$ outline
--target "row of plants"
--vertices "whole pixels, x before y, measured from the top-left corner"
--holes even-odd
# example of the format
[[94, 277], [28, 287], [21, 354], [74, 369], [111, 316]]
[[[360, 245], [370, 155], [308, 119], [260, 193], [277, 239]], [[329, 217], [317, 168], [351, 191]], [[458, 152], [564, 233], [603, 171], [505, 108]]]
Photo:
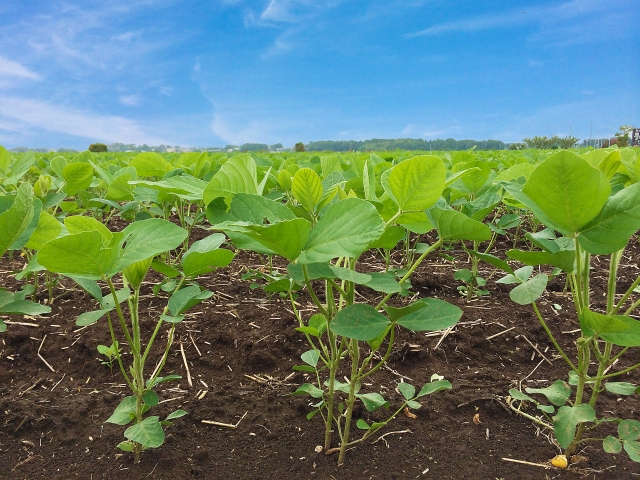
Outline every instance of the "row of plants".
[[[323, 418], [325, 453], [338, 452], [338, 463], [344, 463], [346, 450], [383, 428], [406, 407], [419, 409], [421, 397], [451, 388], [451, 383], [435, 373], [420, 389], [405, 382], [397, 386], [403, 400], [373, 423], [352, 417], [359, 401], [369, 413], [391, 408], [382, 393], [366, 391], [364, 379], [377, 373], [393, 351], [398, 327], [417, 332], [450, 329], [460, 320], [463, 310], [436, 297], [405, 301], [414, 271], [433, 252], [444, 256], [458, 244], [471, 258], [471, 268], [456, 271], [451, 279], [462, 282], [458, 290], [469, 299], [488, 294], [485, 280], [478, 275], [480, 261], [506, 272], [499, 282], [516, 285], [510, 296], [515, 303], [530, 305], [567, 367], [567, 374], [545, 389], [510, 390], [510, 408], [553, 431], [568, 458], [586, 441], [599, 440], [610, 454], [625, 450], [634, 461], [640, 461], [640, 421], [598, 417], [597, 400], [603, 392], [629, 396], [640, 391], [633, 383], [614, 381], [640, 364], [615, 369], [632, 347], [640, 346], [640, 324], [636, 318], [640, 278], [619, 288], [617, 271], [622, 252], [640, 228], [640, 163], [637, 150], [616, 148], [581, 152], [444, 152], [430, 156], [398, 151], [391, 154], [277, 155], [188, 153], [184, 155], [84, 153], [75, 156], [23, 154], [15, 157], [0, 147], [0, 253], [23, 253], [29, 263], [15, 278], [28, 282], [19, 292], [0, 291], [0, 314], [46, 314], [55, 300], [57, 276], [69, 277], [96, 299], [98, 309], [78, 316], [77, 325], [89, 325], [106, 318], [112, 346], [102, 348], [114, 360], [131, 392], [106, 421], [127, 427], [119, 447], [139, 459], [142, 451], [163, 444], [165, 425], [187, 413], [179, 409], [163, 419], [145, 414], [159, 403], [157, 386], [178, 376], [161, 376], [177, 326], [190, 308], [214, 294], [198, 285], [198, 278], [232, 263], [235, 250], [248, 250], [265, 257], [265, 269], [245, 276], [266, 292], [288, 298], [308, 347], [296, 369], [310, 378], [293, 393], [312, 397], [310, 417]], [[562, 349], [536, 303], [554, 276], [566, 279], [582, 331], [574, 355]], [[141, 286], [151, 269], [164, 278], [153, 290], [167, 301], [148, 338], [143, 338], [139, 308]], [[606, 309], [595, 309], [589, 293], [592, 255], [609, 255], [610, 263]], [[377, 251], [387, 267], [382, 271], [370, 271], [358, 261], [368, 251]], [[304, 290], [318, 310], [310, 317], [297, 309], [295, 298]], [[592, 437], [585, 433], [611, 421], [618, 424], [618, 436]], [[167, 342], [149, 374], [152, 348], [164, 328]], [[379, 301], [371, 305], [356, 293], [365, 288], [378, 293]], [[393, 249], [403, 252], [401, 268], [391, 268], [390, 255]], [[514, 244], [503, 259], [494, 251], [498, 241]], [[286, 274], [271, 267], [276, 256], [287, 262]], [[118, 232], [108, 228], [117, 217], [129, 224]], [[208, 235], [195, 242], [190, 238], [197, 229]], [[38, 293], [46, 296], [45, 305], [36, 302]]]

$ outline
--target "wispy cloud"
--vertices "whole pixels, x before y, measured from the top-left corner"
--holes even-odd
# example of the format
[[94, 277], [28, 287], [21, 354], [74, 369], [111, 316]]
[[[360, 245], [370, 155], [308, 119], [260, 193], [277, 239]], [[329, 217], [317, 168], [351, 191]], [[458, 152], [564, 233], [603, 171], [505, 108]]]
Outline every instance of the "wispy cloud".
[[0, 115], [21, 121], [33, 127], [45, 130], [88, 139], [107, 142], [118, 142], [156, 145], [164, 143], [173, 143], [146, 133], [135, 121], [118, 116], [107, 116], [81, 110], [75, 108], [56, 105], [36, 100], [11, 97], [0, 97]]
[[302, 21], [308, 20], [313, 17], [321, 11], [328, 8], [334, 7], [340, 3], [338, 0], [271, 0], [265, 10], [261, 13], [260, 18], [264, 21], [271, 22], [298, 23]]
[[126, 106], [135, 106], [139, 105], [140, 101], [140, 96], [136, 94], [132, 94], [128, 95], [121, 95], [118, 100], [122, 104]]
[[467, 33], [505, 27], [513, 27], [533, 23], [565, 22], [570, 19], [600, 12], [609, 12], [614, 11], [618, 8], [622, 9], [631, 8], [633, 2], [628, 0], [607, 1], [601, 0], [572, 0], [557, 5], [542, 7], [532, 5], [502, 13], [490, 14], [449, 22], [437, 23], [423, 30], [404, 35], [409, 38], [421, 36], [432, 36], [458, 32]]
[[3, 56], [0, 56], [0, 77], [16, 77], [28, 79], [33, 80], [39, 80], [40, 76], [31, 71], [23, 65], [15, 61], [9, 59]]

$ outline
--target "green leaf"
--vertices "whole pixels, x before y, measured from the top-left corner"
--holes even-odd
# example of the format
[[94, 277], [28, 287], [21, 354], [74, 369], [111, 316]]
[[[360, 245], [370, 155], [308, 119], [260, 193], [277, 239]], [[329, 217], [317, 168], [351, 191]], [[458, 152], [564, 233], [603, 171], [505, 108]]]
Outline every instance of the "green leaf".
[[[436, 331], [448, 328], [456, 324], [461, 317], [463, 312], [460, 308], [440, 299], [430, 298], [426, 298], [414, 303], [410, 307], [416, 306], [410, 310], [398, 309], [390, 311], [389, 307], [385, 307], [385, 311], [393, 318], [391, 311], [396, 316], [395, 322], [399, 325], [413, 331]], [[403, 314], [399, 314], [401, 310]]]
[[514, 250], [510, 250], [506, 252], [508, 257], [530, 266], [545, 265], [549, 265], [557, 267], [566, 272], [573, 272], [575, 268], [575, 251], [571, 250], [563, 250], [552, 253], [546, 252], [538, 252]]
[[553, 384], [545, 388], [526, 388], [525, 391], [530, 394], [543, 394], [553, 405], [560, 406], [564, 405], [570, 397], [573, 392], [567, 383], [561, 380], [556, 380]]
[[159, 402], [159, 398], [156, 392], [152, 390], [147, 390], [149, 391], [145, 392], [142, 398], [145, 405], [152, 407], [157, 406]]
[[299, 387], [296, 391], [291, 394], [294, 395], [300, 395], [307, 394], [314, 398], [322, 398], [324, 394], [323, 390], [322, 390], [315, 386], [309, 383], [305, 383]]
[[509, 264], [505, 261], [496, 256], [490, 254], [482, 253], [471, 250], [469, 250], [468, 253], [510, 274], [512, 274], [513, 270]]
[[302, 361], [303, 361], [307, 364], [315, 368], [317, 366], [319, 358], [319, 353], [315, 350], [311, 350], [304, 352], [301, 356]]
[[157, 416], [150, 416], [138, 423], [126, 429], [124, 433], [125, 438], [141, 444], [148, 448], [156, 448], [162, 445], [165, 437], [164, 432]]
[[421, 211], [431, 207], [437, 201], [445, 187], [445, 168], [441, 158], [431, 155], [421, 155], [401, 162], [391, 169], [382, 184], [386, 192], [397, 204], [400, 211]]
[[[307, 273], [309, 280], [324, 279], [332, 279], [336, 278], [334, 272], [327, 263], [311, 263], [304, 266], [307, 270]], [[287, 266], [287, 270], [292, 279], [299, 284], [303, 284], [305, 280], [303, 270], [303, 266], [299, 264], [294, 264], [292, 263]]]
[[30, 237], [25, 246], [30, 249], [39, 250], [44, 244], [58, 236], [62, 230], [62, 226], [58, 220], [46, 211], [41, 211], [37, 227]]
[[28, 300], [14, 300], [0, 306], [0, 314], [34, 315], [46, 314], [51, 312], [51, 308]]
[[308, 240], [311, 227], [310, 223], [306, 220], [301, 218], [297, 218], [268, 225], [249, 225], [237, 227], [238, 226], [227, 225], [220, 227], [223, 231], [227, 232], [235, 230], [244, 234], [275, 253], [291, 261], [297, 259], [303, 247]]
[[216, 198], [221, 197], [228, 197], [238, 193], [261, 194], [258, 190], [257, 173], [257, 167], [255, 162], [249, 154], [243, 155], [236, 155], [224, 163], [208, 184], [203, 193], [204, 204], [207, 205]]
[[604, 340], [620, 346], [640, 346], [640, 322], [630, 317], [621, 315], [605, 315], [585, 309], [580, 316], [580, 321], [581, 329], [588, 335], [598, 335]]
[[609, 435], [604, 439], [603, 444], [603, 448], [607, 453], [614, 454], [619, 454], [622, 450], [622, 443], [615, 437]]
[[450, 382], [446, 380], [440, 380], [431, 382], [425, 384], [415, 398], [419, 398], [423, 396], [428, 395], [444, 390], [448, 390], [452, 388], [452, 386]]
[[114, 274], [121, 271], [129, 265], [138, 261], [147, 259], [164, 252], [174, 249], [184, 241], [188, 234], [186, 230], [166, 220], [157, 218], [152, 218], [135, 222], [127, 226], [122, 232], [127, 240], [124, 249], [118, 256], [116, 265], [111, 269], [111, 273]]
[[119, 443], [116, 447], [122, 451], [127, 452], [133, 452], [133, 443], [129, 441], [124, 441]]
[[[589, 165], [587, 161], [579, 156], [567, 150], [563, 150], [549, 157], [536, 168], [522, 190], [523, 194], [530, 198], [545, 215], [553, 222], [547, 225], [566, 234], [573, 234], [599, 214], [608, 198], [611, 188], [606, 176], [601, 172]], [[543, 219], [538, 218], [545, 223]]]
[[371, 306], [366, 304], [354, 304], [344, 308], [335, 315], [328, 327], [337, 335], [362, 341], [366, 341], [374, 339], [388, 329], [391, 323], [387, 317], [376, 310]]
[[79, 162], [74, 162], [66, 165], [63, 170], [63, 177], [65, 181], [64, 191], [69, 196], [75, 196], [79, 191], [88, 189], [92, 182], [93, 181], [94, 171], [93, 167], [89, 163]]
[[480, 222], [471, 219], [462, 213], [455, 210], [445, 210], [438, 208], [432, 208], [428, 213], [439, 234], [440, 238], [451, 240], [466, 240], [483, 241], [491, 238], [491, 231], [487, 226]]
[[373, 290], [384, 293], [396, 293], [400, 292], [402, 288], [400, 284], [395, 280], [394, 275], [390, 273], [378, 272], [369, 272], [367, 275], [371, 277], [371, 279], [363, 285]]
[[624, 448], [627, 453], [631, 459], [635, 462], [640, 462], [640, 442], [636, 441], [624, 441]]
[[548, 280], [548, 276], [545, 274], [538, 274], [525, 282], [515, 287], [510, 293], [511, 300], [521, 305], [531, 304], [540, 297], [545, 290]]
[[637, 388], [634, 384], [627, 382], [607, 382], [605, 385], [605, 389], [610, 392], [617, 395], [630, 395], [634, 394]]
[[202, 301], [209, 298], [214, 294], [208, 290], [201, 291], [199, 286], [190, 286], [182, 289], [172, 295], [168, 302], [169, 311], [175, 316], [180, 315], [193, 306]]
[[76, 320], [76, 326], [87, 326], [95, 323], [106, 314], [112, 310], [108, 309], [101, 309], [99, 310], [85, 312], [78, 316]]
[[6, 174], [9, 173], [9, 166], [11, 162], [11, 154], [2, 146], [0, 146], [0, 170]]
[[410, 384], [402, 382], [398, 384], [398, 389], [406, 400], [410, 400], [414, 398], [416, 390], [414, 386]]
[[357, 428], [358, 428], [362, 430], [368, 430], [371, 428], [368, 423], [364, 420], [362, 419], [358, 419], [356, 423]]
[[581, 404], [577, 406], [561, 406], [558, 411], [557, 415], [553, 417], [554, 431], [559, 444], [563, 448], [567, 448], [574, 439], [577, 425], [586, 422], [594, 422], [597, 418], [594, 410], [589, 404]]
[[357, 284], [366, 284], [373, 278], [368, 274], [363, 274], [355, 271], [348, 268], [338, 267], [330, 264], [329, 267], [333, 272], [336, 278]]
[[111, 266], [115, 260], [113, 249], [102, 249], [102, 236], [96, 231], [89, 231], [57, 238], [45, 244], [38, 253], [38, 262], [50, 272], [77, 275], [90, 275], [98, 279], [111, 270]]
[[168, 421], [183, 417], [184, 416], [188, 414], [187, 412], [181, 409], [179, 409], [171, 413], [166, 417], [165, 421]]
[[123, 270], [123, 274], [128, 282], [130, 283], [134, 290], [138, 290], [147, 273], [152, 262], [152, 258], [148, 258], [131, 264]]
[[382, 248], [390, 250], [394, 248], [398, 243], [401, 240], [405, 237], [406, 231], [403, 227], [399, 226], [390, 226], [385, 229], [383, 234], [377, 239], [373, 241], [368, 245], [368, 249], [377, 248]]
[[514, 388], [513, 388], [509, 390], [509, 394], [513, 399], [521, 401], [529, 401], [535, 403], [537, 403], [534, 399], [518, 390]]
[[348, 198], [330, 206], [311, 231], [304, 249], [299, 258], [300, 263], [307, 263], [324, 262], [341, 256], [357, 257], [366, 249], [369, 243], [381, 236], [384, 230], [384, 222], [373, 205], [367, 201], [356, 198]]
[[618, 439], [626, 441], [636, 441], [640, 436], [640, 422], [635, 420], [622, 420], [618, 426]]
[[321, 180], [317, 173], [313, 170], [309, 168], [302, 168], [296, 172], [293, 178], [291, 192], [296, 200], [309, 212], [313, 212], [316, 206], [322, 198], [323, 194], [323, 189]]
[[362, 401], [367, 411], [374, 411], [379, 408], [388, 406], [388, 402], [378, 393], [369, 393], [365, 394], [356, 394], [356, 397]]
[[113, 234], [104, 224], [92, 217], [79, 215], [75, 215], [73, 216], [67, 216], [64, 221], [65, 226], [70, 234], [77, 234], [83, 232], [88, 232], [95, 231], [101, 234], [102, 238], [102, 247], [108, 247], [112, 240]]
[[120, 403], [116, 408], [113, 413], [105, 422], [114, 424], [119, 425], [125, 425], [131, 422], [135, 418], [136, 400], [136, 396], [126, 396]]
[[153, 269], [157, 272], [162, 274], [170, 278], [174, 278], [180, 274], [180, 271], [168, 265], [156, 257], [152, 260], [151, 267]]
[[135, 168], [139, 177], [162, 177], [173, 168], [170, 163], [166, 161], [162, 155], [154, 152], [142, 152], [134, 157], [129, 164], [131, 166]]
[[12, 206], [0, 215], [0, 256], [2, 256], [6, 251], [22, 234], [29, 226], [34, 216], [34, 195], [32, 186], [27, 183], [23, 183], [18, 189]]
[[160, 315], [160, 318], [164, 321], [172, 324], [176, 324], [181, 322], [185, 319], [185, 315], [179, 315], [175, 316], [164, 314], [165, 315]]
[[632, 235], [640, 229], [640, 183], [636, 183], [623, 189], [608, 199], [601, 212], [592, 220], [581, 228], [578, 238], [581, 246], [590, 253], [598, 255], [610, 254], [624, 248]]
[[230, 264], [234, 256], [232, 251], [217, 248], [226, 240], [223, 234], [213, 234], [201, 240], [194, 242], [182, 258], [184, 275], [188, 277], [193, 277], [214, 271], [215, 269], [224, 267]]

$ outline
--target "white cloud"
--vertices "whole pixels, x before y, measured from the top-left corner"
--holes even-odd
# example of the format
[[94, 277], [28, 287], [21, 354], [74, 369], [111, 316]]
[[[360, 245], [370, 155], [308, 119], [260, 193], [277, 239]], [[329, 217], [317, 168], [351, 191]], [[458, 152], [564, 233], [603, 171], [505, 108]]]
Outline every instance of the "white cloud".
[[0, 55], [0, 77], [16, 77], [29, 79], [34, 80], [38, 80], [41, 78], [37, 75], [18, 62], [14, 61]]
[[118, 116], [106, 116], [36, 100], [11, 97], [0, 97], [0, 115], [21, 121], [34, 127], [46, 130], [88, 139], [94, 141], [131, 143], [155, 145], [164, 144], [172, 144], [175, 142], [169, 140], [152, 136], [146, 133], [135, 121]]
[[572, 0], [561, 4], [545, 7], [529, 6], [503, 13], [486, 15], [450, 22], [446, 22], [433, 25], [423, 30], [405, 35], [406, 37], [431, 36], [457, 32], [473, 32], [504, 27], [512, 27], [532, 23], [561, 23], [573, 18], [588, 15], [594, 15], [597, 11], [608, 12], [616, 9], [616, 4], [620, 4], [621, 8], [628, 4], [627, 0], [608, 1], [600, 0]]
[[140, 101], [140, 96], [136, 94], [132, 94], [128, 95], [121, 95], [118, 100], [122, 104], [128, 106], [135, 106], [139, 105]]
[[255, 121], [244, 122], [242, 127], [234, 127], [230, 125], [225, 117], [221, 113], [216, 113], [211, 124], [211, 131], [216, 135], [229, 144], [238, 145], [249, 142], [259, 143], [268, 138], [267, 132], [269, 129], [269, 124], [255, 122]]

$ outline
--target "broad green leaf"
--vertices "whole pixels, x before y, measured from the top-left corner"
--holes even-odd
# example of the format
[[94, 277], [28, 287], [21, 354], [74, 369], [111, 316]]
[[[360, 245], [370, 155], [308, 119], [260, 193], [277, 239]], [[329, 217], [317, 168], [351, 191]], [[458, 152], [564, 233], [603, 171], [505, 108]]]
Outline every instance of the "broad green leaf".
[[185, 317], [185, 315], [179, 315], [175, 316], [171, 315], [164, 314], [166, 315], [160, 315], [160, 318], [164, 321], [168, 323], [175, 324], [179, 323], [183, 321]]
[[34, 195], [32, 186], [27, 183], [23, 183], [18, 189], [12, 206], [0, 215], [0, 256], [2, 256], [11, 245], [18, 240], [24, 231], [29, 227], [34, 215]]
[[116, 300], [119, 305], [120, 304], [127, 300], [131, 294], [131, 290], [127, 287], [117, 290], [116, 291], [116, 298], [115, 302], [112, 294], [110, 293], [104, 296], [100, 302], [102, 309], [113, 310], [115, 307]]
[[40, 214], [37, 228], [35, 230], [31, 235], [26, 245], [27, 248], [35, 250], [39, 250], [44, 244], [58, 236], [62, 230], [62, 226], [58, 220], [46, 211], [42, 211]]
[[154, 152], [142, 152], [134, 157], [131, 161], [129, 165], [135, 168], [139, 177], [163, 177], [165, 174], [173, 169], [170, 163], [166, 161], [162, 155]]
[[358, 419], [356, 423], [357, 428], [358, 428], [362, 430], [368, 430], [371, 428], [368, 423], [364, 420], [362, 419]]
[[421, 211], [419, 212], [412, 212], [404, 213], [397, 218], [396, 222], [407, 230], [414, 233], [420, 234], [420, 235], [428, 232], [434, 229], [434, 226], [425, 212]]
[[11, 156], [9, 152], [2, 146], [0, 146], [0, 170], [6, 174], [9, 173], [9, 166], [11, 162]]
[[233, 252], [228, 250], [219, 248], [225, 240], [224, 235], [217, 233], [209, 236], [201, 240], [194, 242], [184, 256], [182, 262], [184, 274], [188, 277], [193, 277], [207, 273], [226, 266], [231, 262], [234, 256]]
[[211, 180], [203, 192], [203, 196], [204, 204], [207, 205], [216, 198], [221, 197], [228, 197], [238, 193], [258, 194], [257, 169], [256, 163], [250, 155], [236, 155], [222, 165], [220, 169]]
[[408, 383], [403, 382], [398, 384], [398, 389], [406, 400], [411, 400], [415, 395], [416, 390], [414, 386]]
[[65, 166], [63, 170], [63, 177], [65, 181], [64, 190], [68, 196], [75, 196], [79, 191], [88, 189], [93, 180], [94, 171], [92, 166], [89, 163], [79, 162], [70, 163]]
[[213, 295], [213, 292], [207, 290], [201, 291], [199, 286], [190, 286], [182, 289], [172, 295], [168, 302], [169, 311], [175, 316], [180, 315], [193, 306], [202, 301], [209, 298]]
[[491, 231], [487, 226], [480, 222], [471, 219], [462, 213], [455, 210], [445, 210], [438, 208], [432, 208], [428, 213], [441, 238], [449, 240], [466, 240], [483, 241], [491, 238]]
[[285, 204], [254, 194], [239, 193], [234, 195], [232, 202], [226, 217], [216, 221], [216, 218], [208, 218], [212, 224], [219, 223], [226, 221], [242, 221], [258, 225], [262, 225], [266, 219], [270, 223], [276, 223], [285, 220], [291, 220], [297, 218]]
[[373, 205], [367, 201], [356, 198], [350, 198], [338, 202], [330, 206], [311, 231], [304, 249], [299, 258], [300, 263], [311, 263], [327, 261], [334, 258], [346, 256], [351, 257], [357, 257], [365, 250], [369, 243], [380, 237], [384, 230], [384, 222]]
[[117, 201], [132, 200], [134, 199], [133, 192], [136, 186], [128, 183], [137, 177], [130, 172], [126, 172], [115, 177], [109, 185], [107, 189], [107, 194], [106, 198]]
[[561, 406], [558, 411], [557, 415], [553, 417], [554, 431], [559, 444], [563, 448], [567, 448], [574, 439], [577, 425], [586, 422], [594, 422], [597, 418], [594, 410], [589, 404], [582, 404], [577, 406]]
[[159, 398], [156, 392], [152, 390], [148, 390], [148, 391], [144, 393], [143, 398], [142, 397], [144, 404], [145, 404], [151, 407], [157, 406], [159, 401]]
[[450, 382], [446, 380], [438, 380], [432, 382], [426, 383], [422, 388], [416, 397], [417, 398], [444, 390], [447, 390], [453, 388]]
[[625, 247], [632, 235], [640, 229], [640, 183], [636, 183], [623, 189], [613, 196], [609, 198], [601, 212], [592, 220], [581, 228], [578, 238], [581, 246], [590, 253], [599, 255], [610, 254]]
[[566, 250], [558, 251], [553, 253], [532, 251], [511, 250], [507, 251], [507, 256], [511, 259], [517, 260], [526, 265], [532, 266], [543, 265], [549, 265], [557, 267], [566, 272], [573, 272], [575, 264], [575, 251], [571, 250]]
[[116, 408], [113, 414], [104, 422], [108, 423], [112, 423], [118, 425], [125, 425], [131, 422], [134, 417], [135, 419], [136, 400], [135, 396], [126, 396], [120, 403]]
[[366, 284], [373, 279], [371, 276], [372, 275], [360, 273], [350, 269], [341, 267], [337, 267], [333, 265], [329, 265], [334, 274], [336, 278], [347, 281], [352, 282], [356, 284]]
[[560, 406], [564, 405], [570, 397], [573, 392], [567, 383], [561, 380], [556, 380], [553, 384], [545, 388], [526, 388], [525, 391], [530, 394], [543, 394], [553, 405]]
[[308, 238], [311, 227], [310, 223], [306, 220], [301, 218], [297, 218], [292, 220], [286, 220], [278, 223], [265, 225], [240, 225], [228, 224], [217, 226], [233, 239], [232, 232], [238, 232], [248, 237], [269, 250], [291, 261], [295, 260], [299, 255]]
[[632, 461], [640, 463], [640, 442], [636, 441], [624, 441], [624, 448], [627, 453]]
[[162, 445], [165, 437], [164, 432], [157, 416], [151, 416], [146, 418], [139, 423], [133, 425], [125, 430], [124, 435], [127, 439], [141, 444], [148, 448], [156, 448]]
[[627, 396], [635, 393], [637, 389], [636, 385], [628, 382], [608, 382], [605, 384], [605, 388], [607, 391], [617, 395], [623, 395]]
[[157, 258], [157, 257], [152, 260], [151, 267], [153, 269], [159, 273], [163, 274], [169, 278], [174, 278], [180, 274], [180, 271], [168, 265]]
[[121, 450], [121, 451], [128, 452], [133, 452], [133, 442], [128, 441], [124, 441], [119, 443], [115, 447]]
[[[310, 264], [304, 265], [307, 271], [308, 280], [327, 279], [332, 279], [336, 278], [334, 272], [327, 263], [314, 263]], [[303, 284], [305, 281], [303, 270], [303, 266], [300, 264], [288, 264], [287, 270], [292, 279], [299, 284]]]
[[441, 195], [445, 185], [445, 168], [441, 158], [431, 155], [421, 155], [404, 161], [393, 167], [383, 183], [383, 188], [396, 203], [401, 211], [421, 211], [431, 207]]
[[378, 272], [370, 272], [366, 274], [372, 278], [368, 282], [364, 283], [365, 286], [379, 292], [386, 293], [396, 293], [400, 292], [402, 288], [400, 284], [395, 280], [394, 275], [390, 273]]
[[496, 283], [508, 284], [519, 283], [523, 283], [527, 281], [531, 275], [533, 271], [533, 266], [526, 266], [520, 268], [511, 274], [496, 280]]
[[362, 341], [372, 340], [380, 335], [390, 327], [391, 323], [387, 317], [376, 310], [371, 306], [366, 304], [355, 304], [346, 307], [337, 313], [330, 323], [329, 328], [337, 335]]
[[15, 300], [0, 306], [0, 314], [34, 315], [46, 314], [51, 312], [51, 308], [41, 304], [26, 300]]
[[521, 305], [531, 304], [540, 297], [545, 290], [548, 280], [548, 276], [545, 274], [538, 274], [525, 282], [515, 287], [510, 293], [511, 300]]
[[362, 401], [367, 411], [374, 411], [379, 408], [388, 406], [388, 402], [378, 393], [369, 393], [365, 394], [356, 394], [356, 397]]
[[620, 346], [640, 346], [640, 321], [624, 315], [606, 315], [586, 309], [580, 314], [580, 325], [583, 332], [587, 335], [598, 335], [604, 340]]
[[635, 420], [622, 420], [618, 426], [618, 439], [626, 441], [636, 441], [640, 436], [640, 422]]
[[397, 319], [395, 323], [413, 331], [436, 331], [448, 328], [456, 324], [461, 317], [463, 312], [460, 308], [440, 299], [429, 298], [419, 300], [424, 306]]
[[73, 235], [78, 233], [95, 231], [101, 234], [102, 238], [102, 246], [107, 247], [111, 242], [114, 234], [101, 222], [92, 217], [79, 215], [74, 215], [72, 216], [67, 216], [64, 221], [65, 226], [69, 233]]
[[90, 325], [95, 323], [110, 311], [112, 311], [108, 309], [102, 309], [98, 310], [85, 312], [78, 316], [76, 320], [76, 326], [85, 326]]
[[477, 252], [469, 249], [468, 253], [512, 275], [513, 270], [509, 264], [505, 261], [496, 256], [489, 254]]
[[114, 249], [102, 249], [102, 235], [96, 231], [87, 231], [54, 239], [44, 245], [38, 253], [38, 262], [50, 272], [77, 275], [89, 275], [99, 278], [108, 273], [115, 259]]
[[119, 254], [116, 264], [110, 272], [114, 274], [121, 271], [129, 265], [138, 261], [147, 259], [164, 252], [172, 250], [178, 246], [184, 241], [188, 234], [186, 230], [168, 221], [157, 218], [152, 218], [135, 222], [127, 226], [122, 232], [126, 239], [126, 244], [123, 251]]
[[377, 239], [373, 241], [368, 245], [367, 249], [378, 248], [382, 248], [390, 250], [394, 248], [398, 243], [401, 240], [405, 237], [406, 231], [403, 227], [399, 226], [388, 226], [384, 231], [382, 235]]
[[613, 151], [608, 154], [602, 160], [597, 167], [607, 178], [607, 179], [611, 180], [618, 171], [621, 164], [621, 157], [619, 151]]
[[323, 191], [322, 183], [317, 173], [313, 170], [309, 168], [302, 168], [297, 171], [293, 178], [291, 192], [296, 200], [309, 212], [313, 212], [316, 206], [320, 201], [322, 199]]
[[35, 157], [33, 151], [28, 151], [19, 156], [17, 160], [13, 164], [8, 174], [8, 178], [3, 181], [4, 185], [13, 185], [17, 184], [20, 180], [28, 171], [35, 162]]
[[607, 179], [603, 173], [589, 165], [586, 160], [566, 149], [551, 156], [538, 166], [522, 189], [522, 193], [531, 199], [548, 217], [552, 222], [551, 226], [566, 234], [573, 234], [598, 215], [607, 201], [611, 188]]

